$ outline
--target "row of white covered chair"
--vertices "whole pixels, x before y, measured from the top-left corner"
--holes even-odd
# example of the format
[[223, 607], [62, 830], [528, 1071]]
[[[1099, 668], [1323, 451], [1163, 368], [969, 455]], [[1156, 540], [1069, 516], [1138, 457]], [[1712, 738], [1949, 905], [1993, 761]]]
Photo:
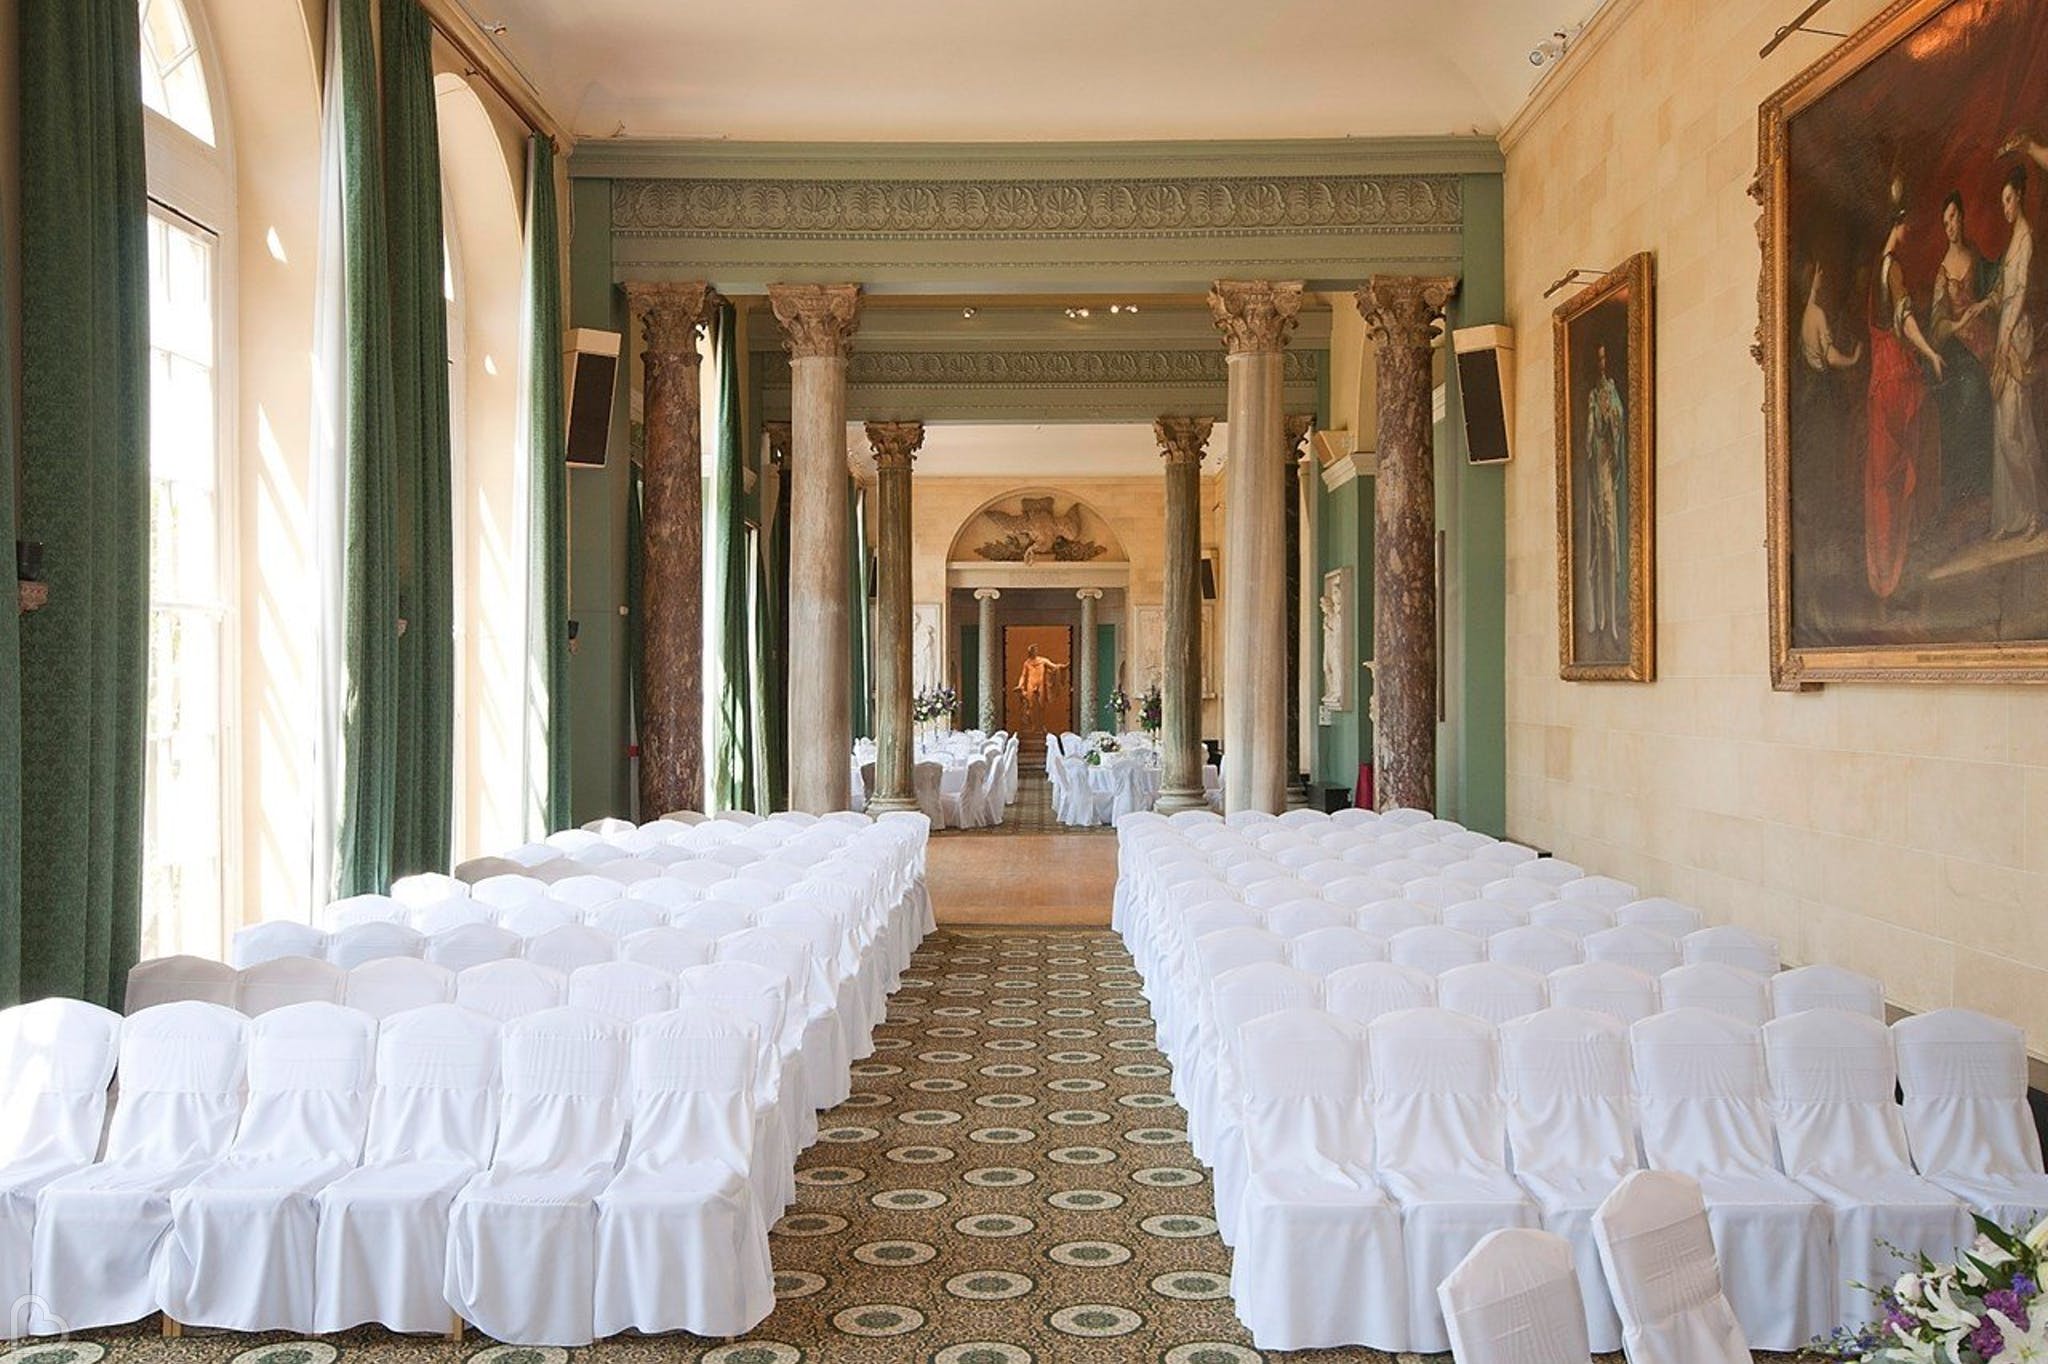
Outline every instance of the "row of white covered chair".
[[[789, 1180], [790, 1147], [763, 1139], [762, 1084], [777, 1054], [717, 968], [696, 968], [667, 1008], [628, 1024], [586, 1008], [555, 1007], [504, 1024], [454, 1004], [429, 1005], [383, 1019], [328, 1003], [304, 1003], [251, 1020], [216, 1005], [185, 1001], [123, 1018], [74, 1001], [48, 1000], [0, 1013], [0, 1066], [11, 1098], [0, 1159], [7, 1217], [0, 1224], [0, 1294], [29, 1308], [34, 1334], [109, 1327], [162, 1311], [169, 1321], [247, 1331], [331, 1332], [374, 1321], [401, 1332], [445, 1331], [464, 1318], [508, 1343], [574, 1345], [624, 1330], [729, 1335], [751, 1328], [774, 1306], [766, 1231]], [[101, 1143], [111, 1083], [119, 1096]]]

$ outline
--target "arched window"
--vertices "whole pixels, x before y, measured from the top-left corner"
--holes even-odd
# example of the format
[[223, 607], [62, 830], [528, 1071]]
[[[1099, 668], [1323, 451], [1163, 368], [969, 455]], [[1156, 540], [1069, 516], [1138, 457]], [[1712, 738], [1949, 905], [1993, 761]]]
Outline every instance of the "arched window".
[[233, 254], [224, 246], [233, 224], [232, 168], [221, 145], [200, 30], [183, 0], [140, 0], [149, 193], [151, 557], [142, 947], [144, 956], [186, 952], [217, 956], [225, 945], [225, 913], [232, 847], [227, 718], [234, 698], [232, 483], [227, 458], [233, 436], [224, 396], [230, 391], [232, 347], [227, 342]]

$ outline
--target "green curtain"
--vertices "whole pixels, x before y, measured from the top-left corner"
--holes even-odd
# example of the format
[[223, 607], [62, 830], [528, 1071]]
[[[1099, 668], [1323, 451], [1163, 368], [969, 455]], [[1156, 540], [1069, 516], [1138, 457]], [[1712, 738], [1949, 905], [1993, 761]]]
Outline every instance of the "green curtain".
[[750, 717], [751, 787], [749, 809], [766, 815], [774, 809], [774, 789], [771, 771], [771, 741], [779, 726], [780, 692], [770, 681], [772, 634], [767, 547], [758, 529], [746, 528], [743, 533], [747, 583], [746, 587], [748, 680], [747, 710]]
[[710, 328], [718, 381], [710, 439], [714, 473], [710, 506], [713, 583], [719, 613], [711, 648], [716, 664], [713, 712], [711, 799], [718, 810], [755, 809], [751, 699], [752, 686], [749, 653], [748, 573], [737, 349], [737, 316], [730, 303], [721, 302]]
[[448, 870], [453, 807], [454, 633], [451, 456], [448, 349], [441, 181], [431, 25], [418, 0], [382, 0], [383, 146], [390, 256], [391, 358], [395, 394], [398, 608], [406, 628], [397, 641], [397, 741], [391, 866], [395, 875]]
[[855, 739], [873, 737], [870, 682], [872, 665], [869, 635], [870, 605], [869, 559], [865, 529], [865, 500], [862, 486], [853, 479], [849, 497], [849, 536], [851, 599], [849, 603], [850, 674], [852, 734]]
[[538, 707], [545, 734], [543, 818], [549, 833], [570, 825], [570, 769], [567, 719], [568, 651], [566, 420], [563, 386], [563, 309], [554, 146], [542, 135], [529, 137], [526, 197], [526, 313], [528, 393], [529, 545], [529, 662], [542, 676], [545, 695], [528, 702]]
[[766, 712], [766, 778], [771, 803], [776, 810], [787, 808], [788, 780], [787, 766], [788, 750], [787, 689], [789, 597], [791, 553], [790, 531], [791, 511], [791, 471], [785, 463], [777, 481], [776, 509], [765, 552], [767, 628], [765, 646], [768, 662], [763, 681], [769, 704]]
[[20, 967], [0, 966], [7, 997], [74, 996], [118, 1007], [139, 943], [149, 587], [148, 320], [147, 217], [137, 7], [134, 0], [23, 0], [19, 12], [21, 147], [21, 535], [44, 543], [52, 601], [18, 623], [21, 711], [36, 718], [20, 732], [21, 836], [0, 851], [19, 858], [20, 910], [13, 941]]
[[339, 120], [344, 364], [343, 431], [344, 482], [342, 793], [336, 837], [334, 894], [339, 897], [386, 890], [392, 878], [393, 819], [399, 739], [399, 588], [396, 489], [398, 466], [392, 355], [391, 259], [385, 216], [377, 73], [370, 0], [336, 0], [337, 40], [328, 93]]
[[[20, 986], [21, 767], [20, 762], [20, 617], [11, 609], [0, 620], [0, 1007], [18, 1001]], [[14, 328], [0, 323], [0, 535], [11, 543], [18, 535], [15, 504], [17, 472]], [[14, 222], [0, 216], [0, 263], [8, 259], [14, 248]], [[0, 320], [13, 316], [4, 265], [0, 265]]]
[[[627, 726], [634, 752], [638, 751], [642, 695], [642, 667], [644, 655], [644, 588], [645, 584], [643, 467], [638, 457], [629, 461], [626, 524], [626, 614], [624, 619], [626, 660]], [[638, 801], [638, 789], [636, 781], [632, 786], [631, 799]], [[641, 818], [655, 818], [660, 812], [641, 812]]]

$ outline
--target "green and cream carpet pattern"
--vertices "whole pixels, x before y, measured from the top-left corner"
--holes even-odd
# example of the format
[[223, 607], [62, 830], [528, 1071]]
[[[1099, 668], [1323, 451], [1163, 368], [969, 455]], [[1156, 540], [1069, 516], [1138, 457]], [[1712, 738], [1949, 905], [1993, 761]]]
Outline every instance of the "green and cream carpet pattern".
[[1230, 1255], [1216, 1235], [1208, 1173], [1193, 1159], [1129, 953], [1111, 932], [941, 928], [921, 948], [845, 1104], [820, 1118], [820, 1139], [799, 1161], [799, 1199], [772, 1236], [779, 1306], [751, 1335], [735, 1342], [626, 1335], [578, 1351], [498, 1346], [472, 1332], [461, 1345], [367, 1329], [315, 1340], [207, 1333], [162, 1340], [154, 1324], [0, 1353], [0, 1364], [565, 1364], [697, 1361], [703, 1364], [1053, 1364], [1057, 1361], [1145, 1361], [1149, 1364], [1255, 1364], [1263, 1359], [1383, 1364], [1393, 1357], [1363, 1348], [1265, 1356], [1251, 1347], [1228, 1298]]

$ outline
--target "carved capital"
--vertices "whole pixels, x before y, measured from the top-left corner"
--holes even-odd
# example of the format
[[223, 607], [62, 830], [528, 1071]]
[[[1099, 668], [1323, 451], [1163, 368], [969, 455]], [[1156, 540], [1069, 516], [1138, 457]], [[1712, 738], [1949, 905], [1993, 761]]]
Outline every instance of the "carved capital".
[[1224, 336], [1230, 355], [1281, 351], [1297, 321], [1304, 287], [1303, 281], [1218, 281], [1207, 295], [1213, 319]]
[[1314, 419], [1311, 414], [1290, 414], [1283, 419], [1283, 452], [1291, 460], [1301, 457], [1303, 445], [1313, 428]]
[[1001, 598], [1001, 592], [996, 588], [984, 587], [974, 590], [974, 599], [978, 601], [992, 601]]
[[1207, 417], [1167, 417], [1157, 418], [1154, 425], [1155, 437], [1169, 466], [1189, 464], [1199, 465], [1204, 457], [1215, 419]]
[[851, 339], [857, 328], [862, 289], [857, 285], [784, 284], [767, 286], [771, 308], [784, 334], [785, 346], [792, 358], [843, 358], [849, 354]]
[[1356, 291], [1356, 302], [1372, 340], [1381, 345], [1428, 347], [1434, 339], [1437, 323], [1450, 298], [1457, 292], [1457, 278], [1377, 275]]
[[788, 467], [793, 446], [792, 422], [771, 420], [764, 423], [764, 431], [768, 441], [770, 464], [779, 467]]
[[874, 455], [877, 468], [881, 471], [900, 469], [906, 472], [911, 468], [916, 453], [921, 447], [924, 437], [924, 424], [920, 421], [879, 421], [865, 423], [866, 436]]
[[1104, 597], [1104, 591], [1100, 588], [1090, 587], [1076, 590], [1076, 597], [1083, 601], [1099, 601]]
[[627, 282], [624, 287], [630, 311], [640, 320], [644, 354], [659, 358], [682, 358], [693, 362], [699, 358], [696, 342], [697, 329], [707, 322], [720, 301], [717, 291], [703, 281], [686, 282]]

